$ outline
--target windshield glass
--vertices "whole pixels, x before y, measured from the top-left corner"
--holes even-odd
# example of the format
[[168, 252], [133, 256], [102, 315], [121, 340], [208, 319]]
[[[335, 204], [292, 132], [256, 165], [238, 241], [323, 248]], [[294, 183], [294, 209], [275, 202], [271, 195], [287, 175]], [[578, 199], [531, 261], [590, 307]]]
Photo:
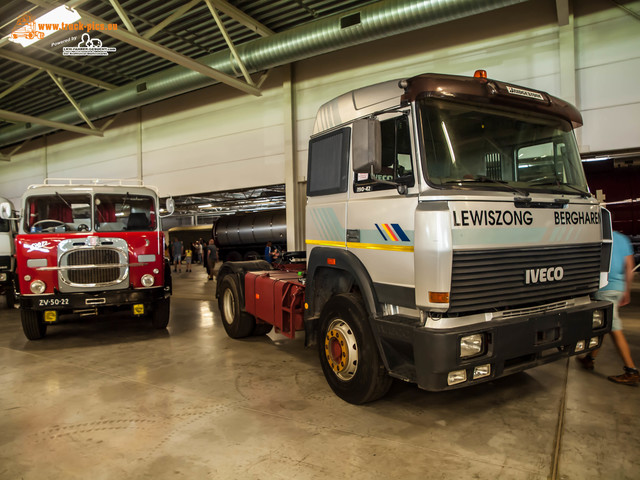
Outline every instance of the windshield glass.
[[427, 182], [436, 187], [457, 188], [461, 186], [497, 190], [507, 190], [526, 194], [530, 192], [548, 192], [574, 194], [587, 193], [587, 186], [575, 140], [569, 122], [558, 118], [535, 116], [471, 104], [466, 104], [423, 98], [419, 103]]
[[91, 221], [90, 195], [84, 194], [64, 194], [56, 193], [52, 195], [33, 196], [27, 199], [25, 217], [25, 231], [30, 233], [53, 232], [85, 231], [90, 229]]
[[153, 197], [141, 195], [130, 195], [129, 193], [122, 194], [95, 194], [95, 230], [105, 232], [134, 231], [151, 231], [156, 229], [156, 215]]

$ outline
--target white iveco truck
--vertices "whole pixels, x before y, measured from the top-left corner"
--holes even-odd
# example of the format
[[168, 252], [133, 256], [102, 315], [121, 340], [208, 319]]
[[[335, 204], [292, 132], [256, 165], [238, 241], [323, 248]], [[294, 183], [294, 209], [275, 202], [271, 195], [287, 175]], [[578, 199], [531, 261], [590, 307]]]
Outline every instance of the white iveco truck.
[[[589, 298], [606, 281], [611, 249], [610, 217], [588, 191], [573, 130], [583, 120], [575, 107], [546, 93], [489, 79], [482, 70], [473, 77], [427, 74], [355, 90], [330, 101], [319, 110], [309, 148], [306, 226], [307, 273], [255, 272], [256, 265], [225, 265], [220, 273], [218, 291], [223, 318], [228, 334], [264, 332], [263, 323], [305, 329], [307, 344], [317, 343], [323, 372], [335, 393], [352, 404], [377, 399], [388, 390], [392, 377], [416, 383], [423, 389], [436, 391], [476, 384], [598, 347], [611, 325], [611, 304]], [[277, 293], [288, 289], [264, 286], [268, 281], [288, 283], [301, 291], [302, 302]]]

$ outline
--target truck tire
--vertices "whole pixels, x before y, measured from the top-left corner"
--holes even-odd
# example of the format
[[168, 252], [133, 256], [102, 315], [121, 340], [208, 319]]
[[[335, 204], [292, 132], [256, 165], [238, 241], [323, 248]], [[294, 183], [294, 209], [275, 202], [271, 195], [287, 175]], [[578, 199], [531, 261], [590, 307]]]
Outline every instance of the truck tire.
[[5, 294], [6, 302], [6, 307], [9, 309], [13, 309], [15, 305], [16, 301], [15, 292], [14, 294], [13, 287], [9, 286]]
[[392, 383], [392, 378], [388, 376], [379, 354], [377, 346], [369, 325], [367, 312], [360, 297], [354, 294], [349, 293], [337, 295], [329, 299], [322, 311], [320, 319], [319, 354], [321, 365], [326, 379], [335, 394], [347, 402], [354, 404], [361, 404], [377, 400], [386, 394]]
[[261, 323], [257, 322], [256, 323], [255, 327], [252, 333], [253, 336], [262, 336], [266, 335], [272, 331], [273, 325], [272, 325], [268, 323], [259, 322]]
[[154, 309], [151, 316], [152, 326], [156, 329], [165, 329], [169, 323], [170, 315], [170, 298], [166, 298], [158, 301], [154, 306]]
[[252, 334], [256, 326], [255, 318], [251, 315], [241, 310], [239, 292], [239, 288], [235, 275], [227, 275], [222, 280], [220, 286], [220, 295], [218, 299], [219, 308], [221, 315], [223, 325], [228, 336], [235, 339], [247, 337]]
[[43, 319], [43, 316], [42, 312], [33, 310], [21, 309], [21, 319], [23, 331], [27, 339], [32, 340], [37, 340], [43, 338], [46, 334], [47, 326]]

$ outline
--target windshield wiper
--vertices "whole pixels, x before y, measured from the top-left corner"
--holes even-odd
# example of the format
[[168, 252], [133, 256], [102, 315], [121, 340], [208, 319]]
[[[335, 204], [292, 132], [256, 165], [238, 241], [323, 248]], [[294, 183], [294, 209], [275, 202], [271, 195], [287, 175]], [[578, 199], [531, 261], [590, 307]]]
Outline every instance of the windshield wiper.
[[526, 190], [517, 188], [511, 185], [507, 181], [491, 179], [491, 178], [485, 176], [477, 175], [470, 178], [465, 178], [457, 180], [451, 180], [444, 183], [449, 184], [474, 183], [489, 183], [499, 185], [507, 188], [507, 189], [524, 196], [528, 198], [529, 194]]
[[532, 186], [536, 186], [553, 185], [560, 187], [567, 187], [575, 191], [585, 198], [590, 198], [592, 193], [585, 191], [565, 182], [560, 182], [558, 179], [554, 182], [544, 182], [531, 184]]
[[56, 191], [55, 193], [57, 197], [59, 197], [60, 200], [70, 209], [71, 209], [71, 206], [67, 201], [60, 193]]

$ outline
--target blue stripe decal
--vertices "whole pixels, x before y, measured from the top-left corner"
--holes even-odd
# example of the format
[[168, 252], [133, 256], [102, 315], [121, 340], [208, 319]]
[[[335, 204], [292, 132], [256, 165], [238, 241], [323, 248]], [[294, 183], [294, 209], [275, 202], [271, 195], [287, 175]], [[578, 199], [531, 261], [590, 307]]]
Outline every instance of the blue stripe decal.
[[409, 241], [409, 239], [405, 233], [399, 225], [400, 224], [391, 224], [391, 225], [401, 241]]
[[387, 239], [385, 235], [381, 229], [378, 225], [379, 224], [375, 224], [376, 227], [381, 235], [386, 242], [387, 240]]

